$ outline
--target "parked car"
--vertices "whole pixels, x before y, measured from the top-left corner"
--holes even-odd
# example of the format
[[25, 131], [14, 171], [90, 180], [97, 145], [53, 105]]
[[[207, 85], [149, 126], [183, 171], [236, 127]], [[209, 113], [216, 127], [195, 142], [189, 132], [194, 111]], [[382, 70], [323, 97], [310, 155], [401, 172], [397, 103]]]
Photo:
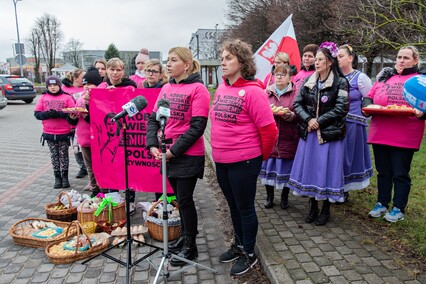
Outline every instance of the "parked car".
[[0, 75], [0, 86], [4, 92], [5, 96], [8, 100], [22, 100], [28, 104], [32, 103], [36, 95], [36, 91], [35, 87], [33, 83], [27, 79], [19, 76], [13, 75]]
[[0, 110], [6, 107], [7, 105], [7, 98], [6, 100], [5, 95], [1, 87], [0, 90]]

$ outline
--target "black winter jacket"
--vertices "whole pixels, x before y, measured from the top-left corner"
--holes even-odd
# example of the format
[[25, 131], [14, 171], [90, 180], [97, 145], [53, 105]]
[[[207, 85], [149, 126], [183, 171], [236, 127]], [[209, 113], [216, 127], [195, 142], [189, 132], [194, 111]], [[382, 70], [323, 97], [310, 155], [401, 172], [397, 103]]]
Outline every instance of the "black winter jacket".
[[330, 73], [321, 90], [318, 90], [318, 76], [316, 72], [306, 79], [294, 103], [294, 110], [299, 119], [299, 134], [301, 138], [306, 139], [308, 132], [308, 121], [313, 118], [316, 118], [317, 106], [319, 101], [318, 117], [317, 119], [322, 139], [326, 142], [345, 138], [346, 132], [346, 125], [345, 118], [349, 110], [349, 86], [348, 82], [345, 78], [340, 76], [336, 78], [333, 72]]

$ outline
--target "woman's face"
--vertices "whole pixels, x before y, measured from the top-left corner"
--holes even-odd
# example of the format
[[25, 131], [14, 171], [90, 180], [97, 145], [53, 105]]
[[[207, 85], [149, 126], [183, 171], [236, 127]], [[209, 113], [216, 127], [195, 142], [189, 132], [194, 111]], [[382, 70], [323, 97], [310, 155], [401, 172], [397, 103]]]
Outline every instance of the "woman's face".
[[307, 68], [315, 63], [315, 57], [313, 53], [311, 52], [305, 52], [302, 57], [302, 62], [305, 67], [306, 68]]
[[59, 85], [53, 84], [49, 84], [47, 88], [49, 92], [54, 93], [52, 94], [56, 94], [59, 90], [60, 89]]
[[112, 84], [119, 83], [124, 76], [124, 68], [118, 65], [117, 65], [107, 69], [107, 74]]
[[338, 51], [338, 55], [337, 57], [339, 65], [341, 69], [351, 68], [352, 66], [353, 56], [349, 55], [349, 54], [346, 48], [340, 48]]
[[329, 72], [330, 69], [332, 64], [323, 53], [324, 52], [318, 51], [316, 57], [315, 62], [315, 66], [316, 72], [320, 73], [324, 73]]
[[144, 62], [140, 61], [136, 63], [136, 66], [139, 71], [140, 71], [144, 70], [146, 63], [147, 62]]
[[156, 65], [151, 65], [145, 69], [146, 79], [146, 80], [150, 86], [154, 86], [155, 85], [161, 80], [162, 76], [161, 72], [160, 71], [160, 66]]
[[275, 78], [275, 84], [281, 89], [285, 88], [290, 82], [291, 80], [290, 74], [285, 74], [281, 72], [277, 72], [274, 74]]
[[177, 78], [184, 76], [189, 68], [189, 63], [185, 63], [175, 52], [171, 52], [168, 56], [167, 63], [167, 70], [170, 76], [170, 77]]
[[237, 78], [241, 77], [241, 65], [236, 55], [231, 54], [228, 50], [224, 50], [222, 53], [221, 61], [222, 71], [223, 77], [230, 79]]
[[82, 82], [83, 78], [86, 73], [87, 72], [82, 72], [78, 77], [74, 78], [73, 83], [74, 86], [76, 87], [80, 87], [82, 86]]
[[396, 68], [400, 70], [402, 70], [406, 68], [411, 68], [414, 66], [418, 64], [418, 59], [414, 59], [414, 55], [412, 50], [405, 48], [407, 49], [402, 49], [398, 52], [396, 60]]
[[275, 68], [279, 66], [289, 65], [289, 62], [287, 61], [282, 61], [277, 55], [274, 60], [273, 66], [274, 64]]
[[98, 71], [101, 77], [104, 78], [106, 75], [106, 67], [103, 63], [99, 62], [98, 61], [95, 65], [95, 67]]

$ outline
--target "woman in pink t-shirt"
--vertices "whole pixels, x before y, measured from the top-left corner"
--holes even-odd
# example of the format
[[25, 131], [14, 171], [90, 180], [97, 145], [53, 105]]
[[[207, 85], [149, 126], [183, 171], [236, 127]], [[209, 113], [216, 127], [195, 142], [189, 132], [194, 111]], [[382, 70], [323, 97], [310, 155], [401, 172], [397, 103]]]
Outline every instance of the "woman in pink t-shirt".
[[[373, 218], [378, 218], [384, 215], [384, 219], [390, 222], [397, 222], [405, 219], [405, 212], [411, 187], [411, 179], [409, 174], [414, 153], [419, 150], [424, 131], [425, 123], [418, 118], [424, 119], [423, 113], [417, 111], [416, 116], [387, 116], [373, 115], [369, 129], [368, 138], [368, 143], [372, 144], [376, 169], [378, 173], [377, 177], [378, 195], [376, 206], [367, 214]], [[363, 107], [373, 104], [384, 106], [397, 104], [409, 106], [403, 95], [403, 88], [405, 81], [418, 74], [419, 60], [419, 51], [413, 46], [406, 46], [399, 50], [394, 68], [386, 67], [377, 75], [377, 80], [371, 89], [363, 99]], [[392, 210], [388, 212], [391, 199], [393, 204]], [[392, 187], [395, 192], [392, 199]]]
[[[198, 257], [198, 252], [196, 244], [197, 226], [197, 213], [193, 198], [193, 194], [198, 178], [203, 178], [205, 156], [203, 135], [207, 122], [210, 100], [210, 94], [202, 82], [200, 74], [200, 64], [194, 59], [191, 51], [184, 47], [174, 47], [169, 50], [167, 68], [171, 81], [162, 87], [157, 100], [164, 99], [170, 101], [170, 117], [167, 121], [164, 131], [165, 137], [172, 140], [170, 147], [166, 152], [168, 180], [178, 200], [182, 229], [182, 234], [177, 240], [169, 245], [170, 251], [177, 253], [181, 257], [192, 261]], [[155, 159], [161, 160], [162, 154], [159, 149], [158, 131], [160, 130], [160, 124], [156, 119], [157, 103], [148, 122], [147, 139], [147, 148]], [[175, 266], [187, 265], [186, 262], [173, 258], [170, 265]]]
[[219, 261], [224, 263], [236, 260], [230, 271], [231, 275], [241, 275], [253, 268], [258, 261], [254, 251], [258, 226], [258, 221], [254, 204], [257, 180], [261, 168], [262, 160], [266, 160], [271, 153], [276, 141], [278, 130], [261, 82], [255, 79], [256, 69], [250, 45], [240, 40], [234, 40], [223, 44], [221, 50], [222, 66], [224, 81], [216, 91], [210, 115], [211, 123], [211, 142], [213, 159], [216, 165], [216, 173], [218, 181], [229, 206], [234, 230], [234, 243], [228, 251], [219, 256]]

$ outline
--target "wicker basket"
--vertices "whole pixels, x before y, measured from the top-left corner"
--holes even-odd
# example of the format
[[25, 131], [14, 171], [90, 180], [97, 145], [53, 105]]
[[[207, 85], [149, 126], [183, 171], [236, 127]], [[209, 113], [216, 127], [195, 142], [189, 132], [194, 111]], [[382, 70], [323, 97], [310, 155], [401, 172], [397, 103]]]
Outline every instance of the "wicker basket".
[[[162, 200], [159, 200], [153, 204], [148, 212], [146, 216], [147, 216], [146, 224], [149, 233], [152, 238], [159, 241], [163, 241], [163, 226], [155, 223], [148, 220], [148, 218], [152, 213], [154, 209]], [[169, 224], [168, 229], [168, 240], [171, 241], [177, 239], [180, 235], [181, 227], [180, 225], [176, 226], [170, 226]], [[173, 200], [172, 202], [178, 209], [178, 204], [177, 202]]]
[[[77, 208], [78, 214], [77, 219], [80, 223], [87, 222], [93, 222], [97, 223], [100, 221], [108, 219], [108, 213], [109, 207], [107, 207], [97, 216], [94, 215], [95, 209], [90, 210], [84, 209], [80, 206]], [[118, 221], [126, 219], [125, 202], [121, 202], [118, 206], [113, 206], [112, 209], [112, 221]]]
[[[38, 238], [31, 236], [32, 230], [28, 229], [31, 225], [32, 222], [37, 221], [50, 222], [54, 223], [57, 227], [67, 228], [70, 223], [53, 220], [37, 218], [30, 218], [19, 221], [10, 227], [9, 233], [13, 240], [15, 244], [32, 247], [39, 248], [43, 248], [52, 243], [58, 241], [64, 240], [68, 236], [64, 233], [63, 233], [54, 237], [47, 239]], [[70, 236], [74, 236], [77, 230], [73, 229], [69, 234]]]
[[[78, 214], [78, 220], [81, 224], [82, 228], [88, 233], [95, 233], [97, 228], [97, 223], [93, 221], [89, 221], [85, 220], [86, 216], [83, 216], [83, 210], [80, 210]], [[85, 200], [81, 205], [82, 205], [87, 202], [89, 202], [89, 200]]]
[[44, 206], [47, 218], [49, 219], [67, 222], [71, 222], [72, 221], [77, 220], [77, 208], [75, 207], [67, 208], [69, 209], [57, 210], [53, 209], [54, 206], [57, 206], [62, 204], [60, 201], [61, 197], [64, 195], [67, 197], [69, 206], [72, 206], [71, 200], [69, 194], [66, 192], [61, 192], [58, 197], [58, 202], [56, 203], [48, 204]]
[[[89, 249], [84, 251], [80, 251], [77, 244], [75, 251], [70, 255], [63, 256], [57, 255], [53, 252], [54, 246], [59, 245], [63, 242], [59, 241], [50, 244], [45, 248], [45, 252], [49, 259], [51, 263], [56, 264], [65, 264], [74, 262], [83, 259], [88, 258], [94, 255], [99, 253], [109, 246], [109, 239], [106, 237], [104, 237], [100, 234], [94, 234], [88, 235], [83, 229], [78, 221], [71, 222], [66, 231], [67, 236], [66, 240], [70, 240], [73, 238], [69, 234], [74, 226], [77, 232], [77, 238], [80, 238], [81, 234], [85, 235], [89, 242]], [[95, 236], [99, 236], [102, 241], [102, 243], [96, 246], [92, 245], [91, 237]]]

